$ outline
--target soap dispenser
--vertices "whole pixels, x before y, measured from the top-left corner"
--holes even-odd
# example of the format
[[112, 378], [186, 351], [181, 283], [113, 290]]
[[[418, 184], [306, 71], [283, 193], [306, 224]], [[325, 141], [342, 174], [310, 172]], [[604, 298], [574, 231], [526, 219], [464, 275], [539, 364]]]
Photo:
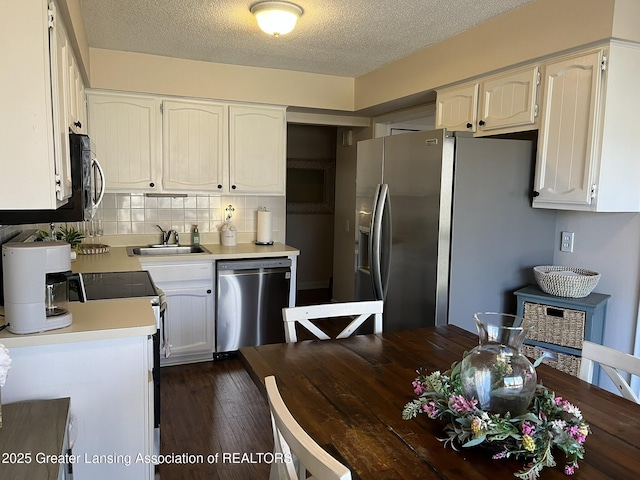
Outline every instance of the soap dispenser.
[[196, 247], [200, 245], [200, 237], [198, 228], [198, 224], [193, 226], [192, 237], [192, 245]]

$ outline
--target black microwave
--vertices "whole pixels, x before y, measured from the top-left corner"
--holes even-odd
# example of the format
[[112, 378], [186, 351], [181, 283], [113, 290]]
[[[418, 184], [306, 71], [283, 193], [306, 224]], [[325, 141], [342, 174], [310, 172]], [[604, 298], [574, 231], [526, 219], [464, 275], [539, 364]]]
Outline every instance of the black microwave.
[[72, 222], [83, 221], [92, 219], [96, 209], [100, 203], [104, 194], [105, 184], [104, 173], [95, 156], [90, 138], [86, 135], [71, 133], [69, 139], [72, 186], [72, 195], [66, 204], [54, 210], [0, 210], [0, 225], [14, 225], [59, 222]]

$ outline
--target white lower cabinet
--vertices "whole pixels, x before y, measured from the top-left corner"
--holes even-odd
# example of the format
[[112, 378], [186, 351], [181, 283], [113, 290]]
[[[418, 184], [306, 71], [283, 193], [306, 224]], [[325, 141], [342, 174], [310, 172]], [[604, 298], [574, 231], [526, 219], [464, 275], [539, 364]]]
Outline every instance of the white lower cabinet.
[[71, 432], [74, 441], [72, 452], [79, 459], [73, 466], [73, 477], [79, 479], [106, 480], [152, 480], [154, 476], [154, 464], [147, 462], [135, 462], [138, 455], [151, 455], [153, 451], [153, 399], [151, 383], [152, 341], [148, 336], [121, 338], [19, 347], [9, 349], [12, 362], [8, 380], [2, 390], [2, 403], [67, 397], [71, 399], [70, 412], [74, 419], [75, 428]]
[[212, 360], [214, 349], [214, 326], [213, 261], [196, 263], [146, 263], [141, 266], [151, 274], [154, 283], [166, 294], [167, 306], [161, 331], [161, 343], [165, 338], [170, 346], [170, 356], [168, 357], [161, 352], [161, 366], [173, 365]]

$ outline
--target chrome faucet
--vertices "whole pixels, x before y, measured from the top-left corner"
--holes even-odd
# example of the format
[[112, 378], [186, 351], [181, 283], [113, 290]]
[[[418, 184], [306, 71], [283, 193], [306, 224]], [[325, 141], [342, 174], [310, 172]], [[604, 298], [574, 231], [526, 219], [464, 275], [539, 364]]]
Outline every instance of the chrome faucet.
[[157, 228], [161, 231], [162, 239], [162, 244], [163, 246], [167, 246], [171, 236], [171, 234], [174, 234], [175, 245], [179, 245], [179, 236], [177, 231], [172, 229], [167, 231], [164, 230], [160, 225], [156, 225]]

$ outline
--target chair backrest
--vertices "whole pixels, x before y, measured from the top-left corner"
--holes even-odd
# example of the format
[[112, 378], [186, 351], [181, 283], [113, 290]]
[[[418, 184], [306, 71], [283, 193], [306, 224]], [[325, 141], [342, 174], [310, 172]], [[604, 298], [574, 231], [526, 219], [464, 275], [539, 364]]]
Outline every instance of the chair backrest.
[[382, 323], [383, 301], [363, 301], [361, 302], [350, 302], [283, 308], [283, 320], [285, 324], [285, 337], [287, 343], [298, 341], [295, 325], [297, 322], [322, 341], [331, 338], [310, 320], [315, 320], [342, 317], [356, 317], [334, 338], [345, 338], [353, 334], [369, 317], [374, 316], [374, 334], [382, 333]]
[[629, 385], [621, 375], [620, 371], [640, 376], [640, 358], [588, 341], [584, 341], [582, 348], [582, 357], [579, 378], [583, 380], [591, 383], [593, 374], [594, 362], [597, 362], [600, 366], [609, 376], [619, 390], [623, 397], [640, 404], [640, 401]]
[[[323, 449], [304, 431], [291, 414], [280, 395], [274, 376], [265, 377], [265, 383], [271, 414], [274, 439], [274, 461], [271, 465], [270, 480], [299, 480], [307, 478], [306, 473], [308, 469], [315, 480], [351, 480], [351, 471]], [[278, 461], [283, 454], [286, 461]]]

